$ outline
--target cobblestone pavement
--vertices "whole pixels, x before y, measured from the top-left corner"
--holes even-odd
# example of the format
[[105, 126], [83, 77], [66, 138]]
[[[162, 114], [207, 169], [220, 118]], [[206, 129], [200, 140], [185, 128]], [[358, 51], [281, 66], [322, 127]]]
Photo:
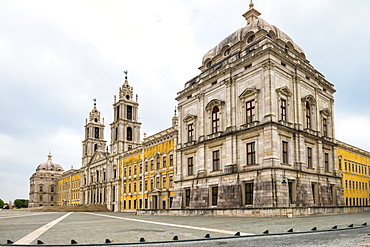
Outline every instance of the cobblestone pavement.
[[[370, 213], [318, 216], [291, 218], [249, 218], [227, 217], [186, 217], [164, 216], [137, 216], [132, 213], [58, 213], [23, 212], [10, 210], [8, 211], [0, 211], [0, 245], [6, 245], [8, 239], [19, 245], [37, 244], [37, 240], [41, 240], [46, 245], [69, 245], [73, 239], [79, 244], [91, 245], [98, 244], [104, 244], [107, 238], [116, 247], [118, 243], [145, 246], [272, 246], [370, 246], [370, 226], [361, 226], [366, 222], [370, 222]], [[194, 241], [204, 239], [208, 233], [211, 239], [202, 241]], [[241, 237], [234, 237], [236, 232], [241, 232]], [[172, 241], [175, 235], [180, 241]], [[309, 232], [309, 234], [297, 234], [300, 232]], [[262, 234], [268, 229], [269, 234]], [[142, 237], [146, 242], [139, 242]], [[317, 231], [311, 231], [315, 226]], [[164, 241], [170, 241], [167, 245]], [[331, 228], [336, 226], [337, 230]], [[290, 228], [292, 232], [287, 233]], [[156, 244], [151, 242], [162, 242]], [[181, 242], [188, 239], [188, 242]]]

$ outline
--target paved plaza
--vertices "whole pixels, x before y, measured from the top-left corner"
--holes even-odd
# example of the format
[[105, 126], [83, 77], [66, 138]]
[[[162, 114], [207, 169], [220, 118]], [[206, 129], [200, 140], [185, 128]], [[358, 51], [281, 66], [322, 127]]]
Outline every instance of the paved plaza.
[[[370, 222], [370, 213], [291, 218], [248, 218], [226, 217], [186, 217], [164, 216], [137, 216], [133, 213], [114, 213], [108, 212], [100, 213], [76, 212], [72, 213], [58, 212], [24, 212], [23, 211], [0, 211], [0, 245], [6, 245], [8, 240], [20, 245], [37, 244], [37, 240], [41, 240], [46, 245], [70, 245], [73, 238], [77, 243], [87, 245], [104, 244], [107, 238], [113, 243], [109, 245], [124, 244], [139, 244], [141, 246], [225, 246], [321, 246], [370, 246], [370, 227], [362, 225], [366, 222]], [[208, 233], [211, 240], [197, 241], [205, 238]], [[237, 232], [242, 236], [250, 237], [234, 237]], [[174, 236], [178, 237], [179, 241], [173, 241]], [[269, 234], [262, 234], [268, 229]], [[297, 234], [300, 232], [310, 232], [303, 234]], [[311, 231], [315, 226], [317, 231]], [[146, 240], [140, 243], [141, 238]], [[188, 239], [190, 242], [181, 242]], [[163, 241], [171, 241], [167, 244]], [[337, 230], [331, 229], [336, 226]], [[291, 229], [291, 233], [286, 232]], [[156, 244], [151, 242], [161, 242]]]

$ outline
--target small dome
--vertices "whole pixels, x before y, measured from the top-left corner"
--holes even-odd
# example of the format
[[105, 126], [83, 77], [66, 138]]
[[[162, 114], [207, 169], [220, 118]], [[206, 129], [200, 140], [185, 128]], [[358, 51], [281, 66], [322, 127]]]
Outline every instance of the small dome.
[[248, 34], [256, 33], [261, 30], [265, 30], [269, 35], [272, 32], [277, 40], [281, 39], [284, 43], [288, 44], [290, 43], [295, 50], [300, 54], [304, 54], [303, 49], [298, 46], [289, 36], [273, 25], [271, 25], [261, 18], [258, 18], [243, 28], [241, 28], [230, 35], [223, 40], [215, 47], [205, 54], [201, 63], [205, 64], [206, 60], [211, 60], [216, 56], [220, 54], [225, 46], [229, 46], [230, 47], [234, 45], [239, 42], [244, 40]]
[[64, 171], [63, 167], [61, 165], [57, 164], [52, 161], [52, 156], [49, 152], [48, 159], [46, 162], [40, 164], [36, 169], [36, 171], [60, 171], [60, 172]]

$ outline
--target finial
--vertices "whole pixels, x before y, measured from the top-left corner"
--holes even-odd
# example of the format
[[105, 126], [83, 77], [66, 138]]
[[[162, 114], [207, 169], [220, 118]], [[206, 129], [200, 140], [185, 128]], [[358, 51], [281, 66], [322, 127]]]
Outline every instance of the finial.
[[124, 71], [123, 71], [125, 75], [125, 80], [127, 80], [128, 76], [127, 78], [128, 71], [126, 70]]
[[96, 106], [96, 98], [93, 99], [94, 103], [94, 106]]
[[174, 115], [177, 116], [177, 107], [175, 105]]
[[249, 7], [251, 8], [255, 7], [254, 6], [253, 0], [250, 0], [250, 2]]
[[136, 102], [138, 102], [138, 94], [136, 94]]
[[48, 160], [48, 161], [52, 161], [52, 157], [51, 152], [49, 149]]

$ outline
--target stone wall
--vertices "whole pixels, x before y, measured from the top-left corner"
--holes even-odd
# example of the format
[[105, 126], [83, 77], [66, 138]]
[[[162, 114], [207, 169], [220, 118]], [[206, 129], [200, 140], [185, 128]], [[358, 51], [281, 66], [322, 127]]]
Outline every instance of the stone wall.
[[223, 217], [289, 217], [287, 218], [297, 217], [323, 215], [338, 214], [357, 213], [370, 212], [370, 206], [360, 207], [349, 207], [339, 206], [337, 207], [295, 207], [273, 208], [247, 208], [225, 209], [178, 209], [156, 210], [137, 210], [135, 214], [140, 215], [173, 216], [200, 216]]

